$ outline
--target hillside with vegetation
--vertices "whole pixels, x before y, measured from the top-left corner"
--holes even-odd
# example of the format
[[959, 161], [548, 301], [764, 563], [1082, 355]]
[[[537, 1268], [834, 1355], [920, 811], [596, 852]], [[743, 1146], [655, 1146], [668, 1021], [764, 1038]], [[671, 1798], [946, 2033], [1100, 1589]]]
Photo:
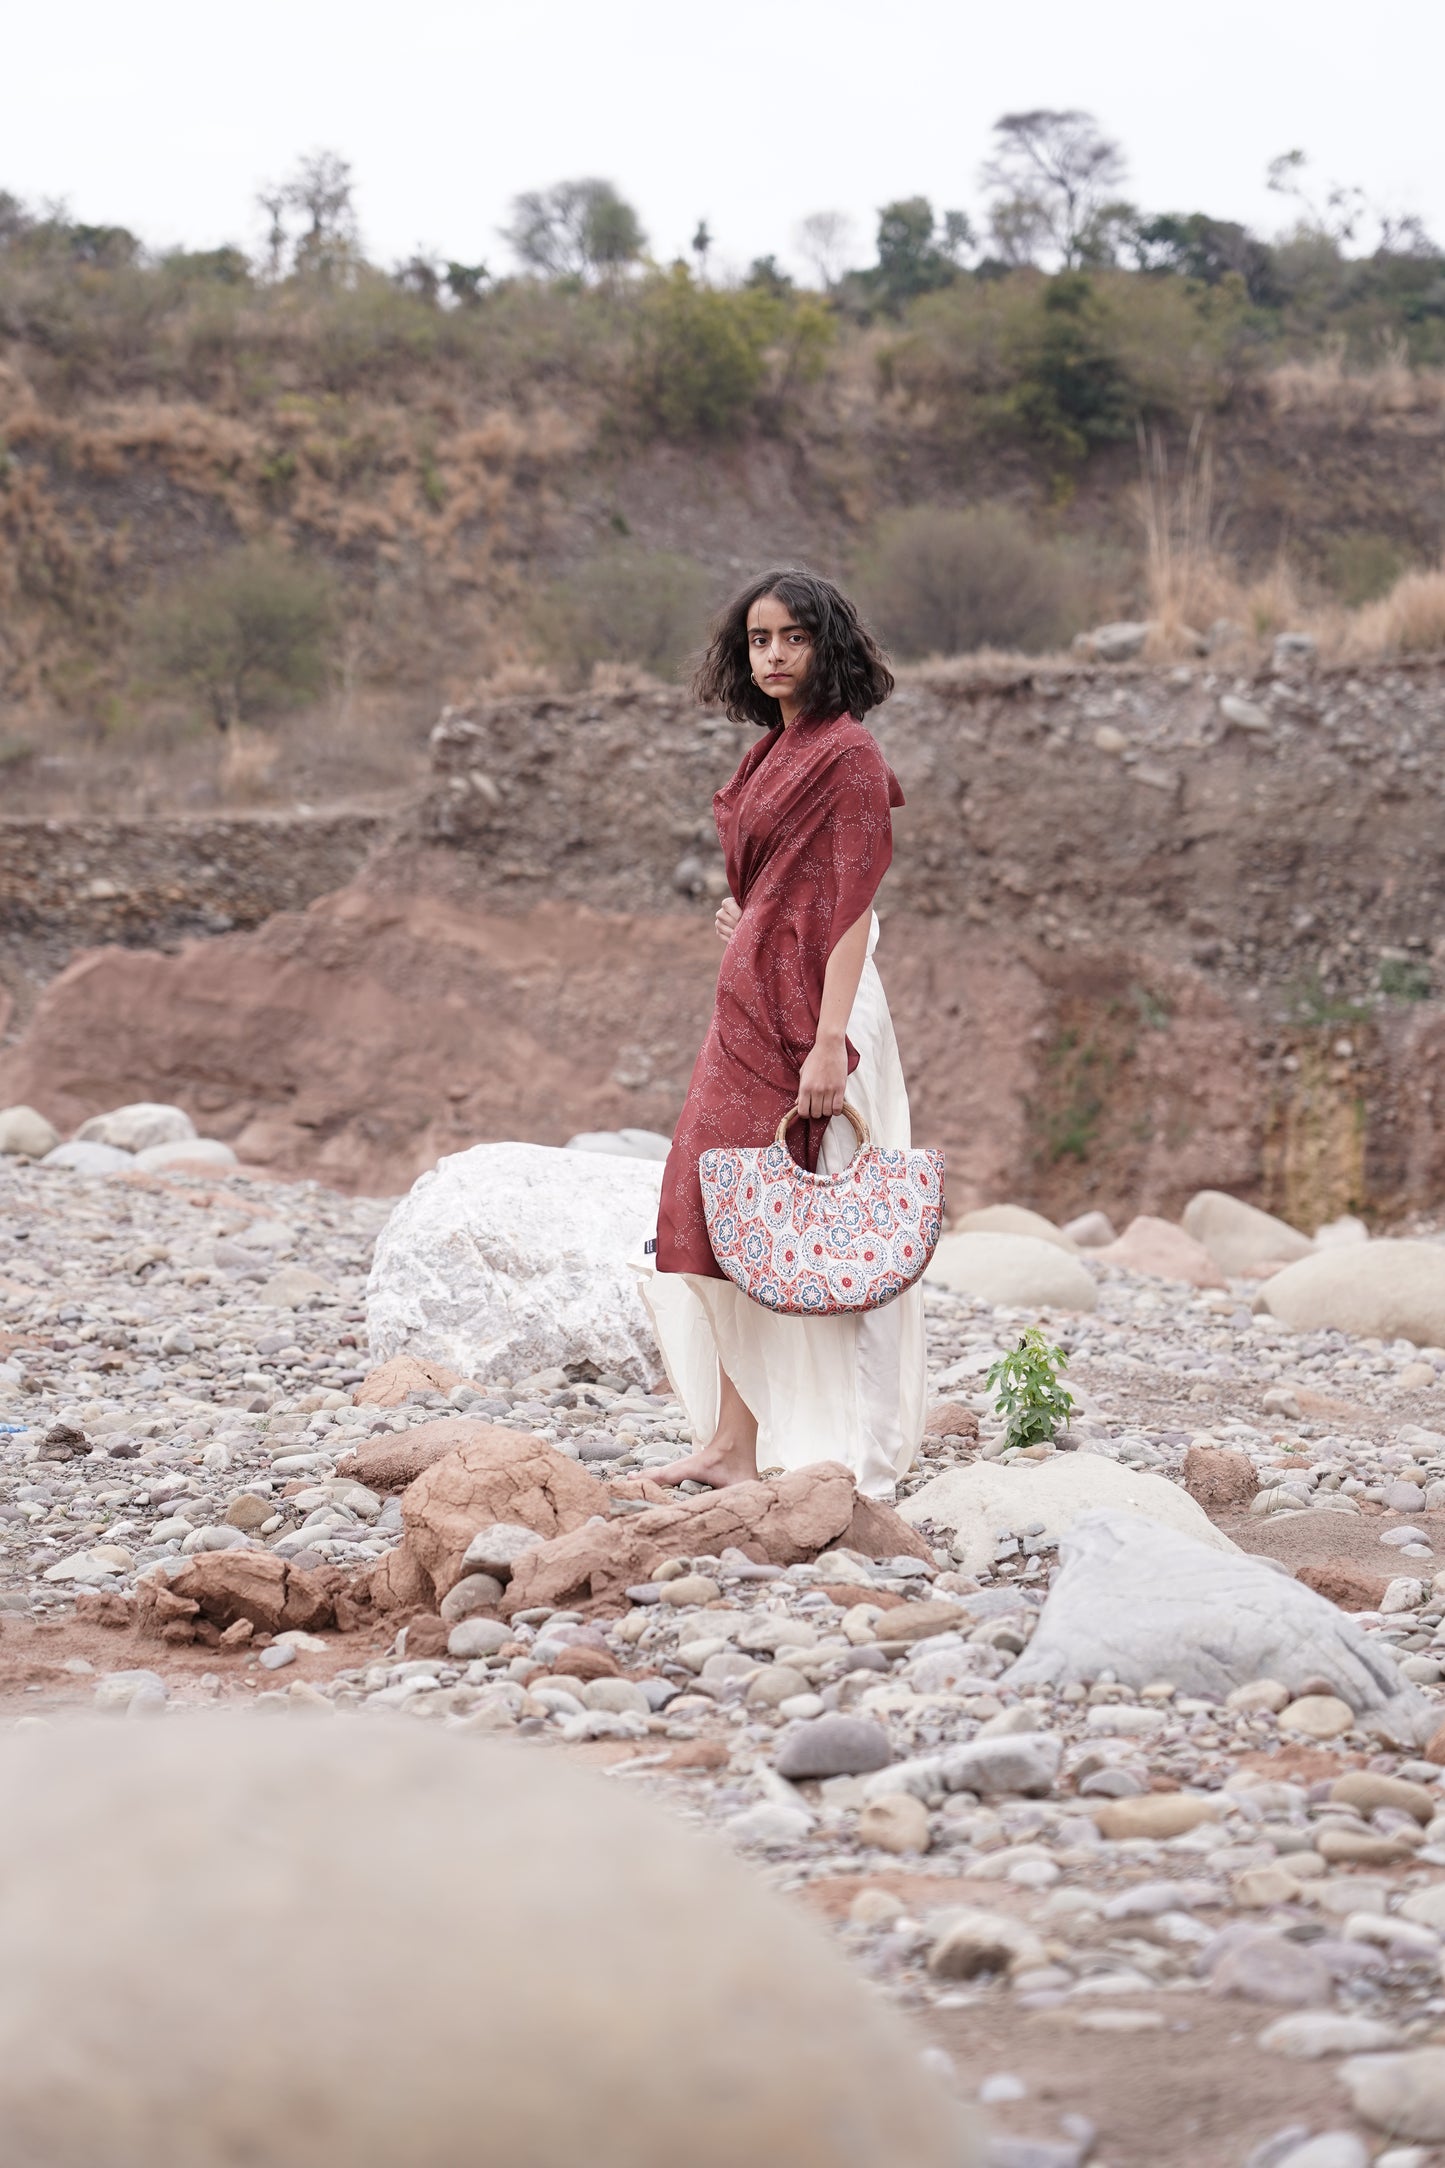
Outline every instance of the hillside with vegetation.
[[986, 169], [986, 226], [915, 197], [880, 209], [871, 263], [852, 265], [843, 221], [821, 212], [797, 236], [815, 271], [804, 285], [764, 257], [738, 279], [714, 276], [705, 226], [688, 262], [653, 262], [635, 214], [609, 183], [583, 180], [517, 199], [507, 238], [515, 270], [419, 257], [387, 270], [362, 251], [345, 163], [320, 154], [266, 196], [265, 247], [153, 254], [136, 235], [0, 197], [0, 769], [14, 805], [93, 795], [134, 804], [385, 792], [413, 776], [437, 705], [487, 688], [568, 687], [620, 667], [675, 678], [712, 601], [758, 561], [805, 558], [854, 582], [899, 661], [990, 647], [1047, 652], [1104, 618], [1148, 619], [1159, 656], [1308, 627], [1328, 654], [1388, 655], [1445, 645], [1445, 255], [1411, 220], [1375, 219], [1349, 190], [1313, 200], [1297, 157], [1273, 173], [1293, 223], [1273, 242], [1203, 213], [1149, 214], [1118, 198], [1121, 158], [1083, 114], [1008, 115]]

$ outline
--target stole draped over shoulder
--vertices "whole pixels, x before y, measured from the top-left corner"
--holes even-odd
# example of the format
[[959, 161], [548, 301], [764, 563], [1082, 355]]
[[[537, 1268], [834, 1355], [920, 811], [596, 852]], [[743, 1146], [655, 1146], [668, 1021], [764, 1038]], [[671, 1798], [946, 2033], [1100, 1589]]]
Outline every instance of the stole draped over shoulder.
[[[871, 906], [892, 856], [891, 810], [905, 803], [900, 785], [863, 724], [848, 716], [773, 729], [751, 749], [712, 803], [730, 887], [743, 912], [721, 963], [713, 1019], [697, 1059], [662, 1181], [655, 1263], [657, 1271], [724, 1278], [708, 1239], [698, 1171], [699, 1154], [709, 1147], [765, 1145], [796, 1098], [800, 1070], [815, 1041], [827, 962], [839, 940]], [[815, 1173], [828, 1119], [795, 1122], [787, 1136], [796, 1162]], [[856, 1068], [859, 1053], [847, 1042], [847, 1068]]]

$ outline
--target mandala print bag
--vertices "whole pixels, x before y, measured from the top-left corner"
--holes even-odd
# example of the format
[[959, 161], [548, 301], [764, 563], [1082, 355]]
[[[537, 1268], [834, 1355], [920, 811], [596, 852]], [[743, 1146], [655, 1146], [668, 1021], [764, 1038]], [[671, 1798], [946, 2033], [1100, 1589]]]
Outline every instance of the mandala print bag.
[[921, 1276], [938, 1243], [942, 1223], [944, 1160], [940, 1151], [887, 1149], [871, 1144], [865, 1123], [850, 1105], [842, 1109], [857, 1134], [859, 1148], [847, 1166], [836, 1174], [811, 1174], [792, 1158], [783, 1140], [798, 1111], [796, 1105], [783, 1115], [772, 1143], [765, 1147], [713, 1147], [700, 1153], [699, 1171], [708, 1235], [719, 1267], [751, 1298], [772, 1311], [793, 1315], [821, 1315], [865, 1311], [888, 1304]]

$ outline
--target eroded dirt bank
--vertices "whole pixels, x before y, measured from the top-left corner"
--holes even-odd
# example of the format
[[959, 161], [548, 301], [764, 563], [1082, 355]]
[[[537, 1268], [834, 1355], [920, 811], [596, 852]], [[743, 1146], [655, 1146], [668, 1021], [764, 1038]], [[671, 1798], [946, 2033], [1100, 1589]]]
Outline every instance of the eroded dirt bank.
[[[1240, 1190], [1307, 1224], [1351, 1208], [1389, 1216], [1438, 1203], [1445, 1185], [1432, 1084], [1442, 1034], [1436, 944], [1445, 884], [1440, 837], [1445, 665], [1341, 672], [1299, 666], [1248, 680], [1201, 668], [916, 673], [879, 718], [879, 736], [906, 789], [879, 950], [921, 1134], [949, 1149], [956, 1205], [1007, 1191], [1058, 1211], [1083, 1198], [1109, 1207], [1171, 1210], [1205, 1181]], [[749, 736], [660, 688], [500, 703], [438, 726], [432, 789], [391, 826], [354, 878], [311, 901], [278, 887], [275, 915], [231, 933], [133, 948], [142, 875], [107, 876], [104, 837], [91, 839], [86, 882], [113, 882], [115, 897], [85, 895], [82, 923], [32, 895], [23, 927], [31, 956], [79, 947], [0, 1060], [0, 1098], [41, 1104], [62, 1125], [132, 1096], [176, 1099], [255, 1162], [360, 1189], [396, 1190], [443, 1150], [499, 1135], [559, 1143], [582, 1127], [672, 1126], [708, 1011], [717, 952], [710, 919], [721, 876], [708, 807]]]

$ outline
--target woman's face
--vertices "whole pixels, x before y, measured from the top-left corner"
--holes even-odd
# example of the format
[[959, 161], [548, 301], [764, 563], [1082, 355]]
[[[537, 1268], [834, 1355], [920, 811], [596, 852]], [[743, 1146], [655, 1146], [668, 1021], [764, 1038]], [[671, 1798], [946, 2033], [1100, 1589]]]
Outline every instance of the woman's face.
[[812, 638], [785, 603], [776, 594], [766, 594], [753, 603], [748, 613], [747, 636], [752, 677], [764, 693], [779, 701], [785, 722], [790, 721], [801, 706], [812, 657]]

